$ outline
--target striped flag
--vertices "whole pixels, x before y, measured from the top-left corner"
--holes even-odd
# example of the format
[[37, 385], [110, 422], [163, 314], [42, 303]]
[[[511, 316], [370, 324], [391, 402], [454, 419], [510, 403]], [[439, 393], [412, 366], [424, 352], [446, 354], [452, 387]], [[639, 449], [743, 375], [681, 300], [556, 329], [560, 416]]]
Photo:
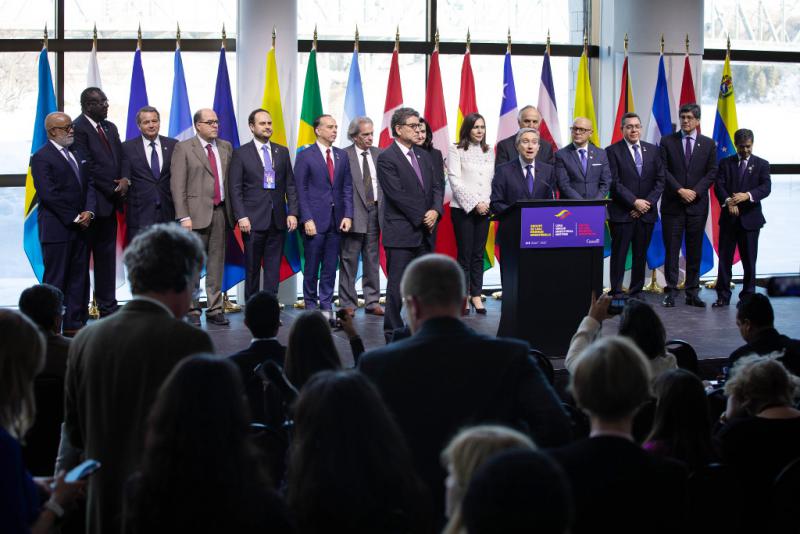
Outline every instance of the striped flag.
[[472, 113], [478, 112], [478, 108], [475, 93], [475, 86], [473, 73], [471, 65], [469, 46], [464, 55], [461, 71], [460, 95], [456, 123], [456, 141], [459, 141], [461, 126], [465, 117]]
[[542, 119], [539, 128], [541, 138], [551, 143], [554, 151], [563, 146], [561, 140], [557, 106], [550, 63], [549, 45], [545, 51], [543, 62], [537, 107]]
[[588, 65], [587, 48], [584, 46], [579, 65], [576, 87], [575, 101], [573, 115], [573, 119], [580, 117], [585, 117], [591, 121], [593, 128], [590, 142], [596, 146], [600, 146], [598, 133], [598, 129], [590, 81]]
[[[48, 114], [57, 111], [57, 105], [47, 51], [46, 45], [40, 53], [38, 63], [38, 91], [36, 115], [34, 122], [31, 156], [47, 143], [47, 134], [45, 128], [45, 119]], [[38, 200], [29, 164], [25, 185], [23, 240], [23, 247], [36, 277], [40, 283], [42, 279], [44, 270], [42, 251], [38, 233]]]
[[[670, 108], [670, 102], [664, 64], [663, 53], [659, 60], [657, 81], [646, 136], [647, 141], [659, 146], [661, 137], [672, 134], [672, 122]], [[656, 221], [647, 253], [647, 263], [651, 270], [662, 266], [665, 261], [665, 252], [660, 215]], [[660, 214], [660, 198], [657, 214]]]
[[181, 141], [189, 139], [194, 136], [193, 124], [181, 55], [180, 47], [178, 46], [175, 53], [174, 60], [174, 74], [169, 126], [168, 135]]
[[403, 105], [402, 87], [399, 72], [398, 58], [399, 48], [399, 43], [396, 41], [394, 50], [391, 61], [382, 124], [379, 139], [379, 148], [386, 148], [391, 144], [393, 137], [392, 132], [390, 132], [391, 118], [394, 111]]
[[362, 84], [358, 58], [358, 51], [356, 47], [353, 53], [349, 73], [345, 97], [343, 118], [339, 127], [342, 132], [337, 139], [339, 147], [344, 147], [350, 144], [346, 134], [348, 128], [353, 119], [357, 117], [366, 115]]
[[[626, 52], [622, 72], [619, 102], [615, 120], [612, 126], [612, 144], [621, 141], [623, 138], [620, 126], [623, 115], [629, 112], [635, 112], [634, 100], [629, 75], [627, 50]], [[606, 221], [606, 234], [604, 254], [607, 252], [606, 256], [610, 256], [611, 252], [611, 238], [610, 234], [609, 223]], [[625, 267], [626, 271], [632, 267], [632, 244], [628, 249], [626, 258]]]

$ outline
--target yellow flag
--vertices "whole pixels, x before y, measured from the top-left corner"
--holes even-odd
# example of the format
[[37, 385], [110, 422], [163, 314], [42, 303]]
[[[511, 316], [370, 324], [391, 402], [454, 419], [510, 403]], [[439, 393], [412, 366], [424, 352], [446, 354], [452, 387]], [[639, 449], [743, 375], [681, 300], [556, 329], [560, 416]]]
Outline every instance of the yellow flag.
[[585, 47], [581, 56], [577, 80], [575, 100], [573, 116], [573, 120], [578, 117], [583, 117], [587, 118], [592, 122], [593, 128], [593, 132], [590, 140], [595, 146], [599, 146], [599, 141], [598, 128], [590, 82], [589, 74], [587, 53]]
[[273, 134], [271, 139], [277, 143], [288, 147], [286, 132], [282, 109], [276, 59], [275, 54], [275, 49], [273, 46], [267, 54], [266, 73], [264, 92], [262, 102], [262, 108], [268, 111], [272, 117], [273, 125]]

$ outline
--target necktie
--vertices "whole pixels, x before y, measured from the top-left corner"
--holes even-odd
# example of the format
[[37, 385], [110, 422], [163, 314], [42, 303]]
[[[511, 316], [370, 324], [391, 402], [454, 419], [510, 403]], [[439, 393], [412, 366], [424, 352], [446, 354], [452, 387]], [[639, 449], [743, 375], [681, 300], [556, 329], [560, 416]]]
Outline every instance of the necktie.
[[62, 148], [62, 152], [63, 152], [79, 183], [82, 187], [82, 183], [78, 167], [76, 163], [69, 152], [67, 148]]
[[374, 195], [371, 176], [371, 173], [368, 160], [368, 151], [365, 150], [362, 154], [363, 165], [362, 166], [362, 175], [363, 177], [365, 194], [367, 202], [370, 203], [374, 202]]
[[333, 161], [331, 157], [331, 150], [329, 147], [326, 151], [326, 160], [329, 178], [331, 185], [333, 185], [334, 179], [334, 166]]
[[635, 143], [632, 147], [634, 151], [634, 160], [637, 171], [640, 177], [642, 173], [643, 162], [641, 155], [639, 151], [639, 145]]
[[533, 192], [534, 183], [534, 179], [532, 171], [533, 166], [529, 164], [530, 165], [526, 165], [526, 181], [527, 189], [530, 196]]
[[686, 138], [685, 136], [685, 162], [688, 169], [692, 153], [692, 138], [687, 136]]
[[734, 186], [734, 192], [738, 192], [742, 189], [741, 185], [745, 174], [747, 169], [747, 160], [741, 158], [738, 171], [738, 179]]
[[155, 180], [158, 180], [160, 176], [160, 168], [158, 156], [157, 151], [157, 147], [154, 141], [150, 141], [149, 145], [151, 149], [150, 162], [151, 172]]
[[408, 155], [410, 158], [411, 164], [418, 179], [420, 185], [424, 190], [424, 185], [422, 177], [421, 169], [420, 168], [415, 154], [412, 148], [408, 150]]
[[275, 174], [272, 162], [267, 145], [262, 145], [262, 150], [264, 162], [263, 189], [275, 189]]
[[109, 153], [113, 155], [108, 139], [106, 136], [104, 131], [100, 124], [98, 123], [96, 127], [96, 129], [105, 147], [108, 151]]
[[207, 154], [209, 162], [214, 178], [214, 195], [213, 200], [214, 206], [218, 206], [221, 202], [221, 192], [219, 182], [219, 176], [216, 158], [214, 153], [212, 149], [212, 145], [210, 143], [206, 145]]
[[586, 149], [579, 149], [579, 153], [580, 157], [582, 171], [584, 175], [585, 176], [587, 172], [587, 163], [588, 163], [586, 155]]

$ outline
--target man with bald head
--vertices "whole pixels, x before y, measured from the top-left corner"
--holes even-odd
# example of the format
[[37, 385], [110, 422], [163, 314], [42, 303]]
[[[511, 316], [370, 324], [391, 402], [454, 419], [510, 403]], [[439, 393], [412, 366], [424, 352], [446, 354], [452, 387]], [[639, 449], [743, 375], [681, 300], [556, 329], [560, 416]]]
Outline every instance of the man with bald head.
[[593, 123], [585, 117], [576, 117], [571, 128], [572, 143], [559, 150], [555, 156], [555, 167], [557, 180], [562, 199], [592, 200], [605, 198], [610, 189], [611, 177], [608, 159], [605, 151], [593, 145], [590, 141], [593, 130]]
[[[215, 112], [210, 109], [200, 109], [193, 116], [194, 125], [197, 135], [176, 145], [172, 156], [170, 187], [175, 209], [175, 216], [183, 228], [196, 233], [202, 240], [207, 256], [205, 289], [207, 298], [206, 319], [208, 323], [224, 326], [230, 324], [223, 311], [221, 286], [223, 275], [226, 240], [226, 230], [232, 220], [230, 203], [226, 202], [228, 172], [232, 154], [232, 145], [219, 138], [219, 121]], [[199, 327], [201, 311], [199, 301], [195, 299], [188, 315], [190, 321]]]
[[[519, 157], [516, 144], [516, 133], [497, 143], [496, 147], [495, 168], [504, 163], [515, 160]], [[530, 105], [526, 105], [519, 111], [518, 118], [518, 122], [520, 129], [525, 128], [533, 129], [538, 131], [542, 120], [541, 115], [535, 106]], [[549, 164], [554, 166], [554, 157], [552, 145], [547, 141], [540, 138], [539, 143], [539, 150], [536, 156], [536, 161]]]
[[71, 118], [63, 113], [55, 112], [48, 115], [45, 120], [48, 142], [31, 157], [31, 171], [39, 202], [37, 215], [38, 227], [44, 266], [43, 283], [50, 284], [63, 291], [66, 311], [63, 321], [64, 333], [73, 333], [84, 326], [88, 319], [89, 281], [89, 255], [87, 231], [92, 221], [96, 207], [96, 199], [91, 176], [85, 169], [85, 160], [72, 147], [74, 140], [74, 129]]

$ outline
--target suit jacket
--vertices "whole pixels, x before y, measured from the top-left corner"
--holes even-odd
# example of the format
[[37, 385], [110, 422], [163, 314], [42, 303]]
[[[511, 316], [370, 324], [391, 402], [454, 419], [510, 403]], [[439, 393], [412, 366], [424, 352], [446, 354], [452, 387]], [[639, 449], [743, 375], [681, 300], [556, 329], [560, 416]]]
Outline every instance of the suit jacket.
[[86, 162], [87, 171], [96, 193], [96, 215], [102, 217], [110, 216], [116, 208], [121, 210], [122, 200], [119, 194], [114, 191], [118, 185], [113, 181], [125, 176], [121, 173], [124, 155], [117, 127], [111, 121], [103, 120], [98, 123], [102, 128], [110, 146], [111, 152], [107, 149], [98, 132], [83, 114], [74, 120], [74, 147], [82, 155]]
[[228, 183], [234, 222], [248, 216], [253, 231], [267, 231], [273, 221], [277, 229], [283, 230], [287, 229], [286, 220], [288, 215], [298, 216], [298, 201], [288, 148], [270, 141], [272, 163], [275, 174], [275, 189], [263, 189], [264, 166], [253, 141], [249, 141], [234, 151], [230, 166]]
[[92, 183], [92, 176], [87, 170], [86, 160], [74, 149], [69, 149], [78, 166], [80, 177], [76, 176], [63, 154], [49, 141], [31, 157], [31, 172], [39, 203], [37, 218], [40, 243], [52, 243], [65, 242], [76, 237], [81, 230], [73, 221], [82, 211], [90, 211], [96, 213], [96, 195]]
[[567, 199], [603, 199], [609, 191], [611, 183], [611, 176], [608, 159], [604, 150], [597, 147], [590, 143], [587, 146], [587, 172], [584, 177], [578, 152], [575, 144], [571, 143], [555, 153], [555, 166], [558, 185], [562, 198]]
[[[519, 154], [515, 145], [516, 133], [498, 142], [496, 146], [495, 167], [507, 162], [518, 159]], [[553, 146], [547, 141], [540, 138], [540, 148], [535, 160], [551, 165], [555, 165]]]
[[[331, 230], [337, 230], [343, 218], [353, 218], [353, 189], [349, 160], [346, 151], [336, 147], [331, 147], [334, 161], [334, 179], [331, 185], [326, 160], [315, 143], [297, 154], [295, 161], [295, 177], [301, 225], [310, 220], [314, 221], [317, 233], [325, 233]], [[330, 216], [333, 207], [333, 220]]]
[[[172, 155], [170, 187], [175, 208], [175, 219], [191, 218], [193, 230], [207, 228], [211, 223], [213, 211], [214, 185], [215, 178], [208, 159], [207, 153], [199, 138], [196, 136], [190, 139], [177, 143]], [[220, 158], [219, 169], [222, 173], [225, 200], [228, 200], [228, 189], [229, 169], [232, 153], [232, 145], [226, 141], [217, 138], [216, 143]], [[225, 201], [225, 212], [228, 223], [232, 225], [231, 202]]]
[[[274, 339], [258, 339], [251, 342], [249, 347], [230, 356], [231, 361], [239, 367], [251, 411], [251, 420], [279, 425], [283, 422], [281, 418], [282, 412], [280, 405], [274, 406], [275, 410], [270, 410], [269, 418], [265, 418], [264, 399], [265, 394], [262, 382], [254, 373], [255, 367], [266, 361], [274, 361], [279, 367], [283, 368], [285, 359], [285, 347]], [[269, 395], [270, 401], [280, 402], [280, 395]]]
[[[356, 146], [353, 144], [344, 149], [348, 156], [354, 193], [353, 208], [353, 226], [350, 232], [359, 233], [367, 233], [368, 214], [366, 200], [366, 193], [363, 181], [363, 171], [362, 169], [363, 161], [358, 155]], [[381, 151], [375, 147], [370, 147], [369, 152], [377, 174], [377, 158]], [[373, 184], [378, 183], [377, 190], [373, 191], [373, 199], [378, 202], [380, 207], [382, 196], [379, 182], [373, 180]]]
[[122, 175], [131, 180], [131, 187], [128, 192], [126, 218], [127, 226], [135, 228], [145, 228], [158, 222], [172, 221], [176, 218], [170, 189], [171, 169], [170, 163], [178, 140], [159, 135], [159, 141], [161, 148], [161, 163], [160, 174], [158, 178], [153, 177], [150, 165], [149, 153], [145, 148], [142, 135], [123, 142], [122, 147], [125, 156], [122, 165]]
[[430, 210], [436, 210], [441, 216], [444, 191], [444, 181], [443, 172], [439, 176], [432, 154], [417, 146], [413, 147], [422, 175], [423, 186], [421, 187], [417, 176], [406, 155], [401, 151], [395, 141], [378, 156], [378, 176], [383, 196], [383, 211], [381, 220], [382, 242], [385, 247], [398, 247], [411, 248], [420, 246], [426, 238], [433, 247], [433, 235], [428, 231], [423, 222], [425, 213]]
[[138, 467], [143, 453], [147, 417], [160, 387], [175, 365], [192, 354], [213, 352], [213, 345], [206, 332], [174, 317], [162, 306], [148, 300], [133, 299], [114, 314], [82, 329], [71, 343], [67, 365], [65, 407], [66, 431], [72, 445], [85, 451], [86, 457], [100, 461], [104, 466], [89, 479], [87, 521], [90, 533], [119, 532], [123, 490], [126, 481]]
[[552, 446], [565, 443], [571, 438], [569, 421], [554, 391], [533, 359], [529, 356], [527, 343], [517, 340], [496, 338], [477, 333], [455, 318], [434, 318], [426, 321], [413, 336], [367, 352], [359, 360], [358, 368], [375, 383], [406, 438], [419, 472], [435, 497], [439, 511], [443, 511], [442, 491], [445, 471], [440, 462], [440, 454], [449, 439], [461, 428], [479, 423], [493, 422], [512, 426], [530, 434], [539, 446]]
[[572, 488], [575, 510], [575, 522], [571, 532], [578, 534], [593, 532], [637, 533], [641, 532], [666, 533], [681, 532], [684, 526], [682, 513], [686, 507], [688, 471], [685, 466], [675, 461], [650, 454], [634, 443], [621, 437], [600, 436], [581, 440], [549, 452], [564, 470]]
[[631, 222], [635, 220], [630, 215], [635, 199], [646, 199], [651, 205], [651, 209], [639, 218], [644, 222], [655, 223], [658, 217], [657, 203], [664, 189], [664, 169], [658, 146], [643, 141], [639, 142], [642, 159], [642, 173], [640, 177], [626, 141], [624, 139], [606, 148], [612, 180], [611, 187], [611, 197], [613, 202], [608, 206], [609, 219], [614, 222]]
[[[665, 188], [662, 196], [661, 209], [661, 214], [705, 216], [708, 211], [708, 190], [715, 181], [717, 173], [716, 148], [713, 140], [703, 135], [697, 135], [688, 169], [685, 163], [684, 148], [682, 141], [682, 135], [680, 131], [661, 138], [660, 142], [662, 159], [665, 165]], [[681, 188], [693, 189], [697, 195], [696, 200], [687, 205], [683, 203], [677, 192]]]
[[[771, 193], [771, 183], [769, 162], [754, 155], [750, 156], [745, 174], [740, 181], [738, 166], [738, 155], [733, 155], [719, 162], [719, 171], [715, 185], [715, 193], [722, 207], [719, 219], [720, 227], [728, 226], [735, 223], [738, 218], [742, 227], [746, 230], [756, 230], [761, 228], [766, 222], [762, 212], [761, 201]], [[746, 192], [752, 196], [752, 202], [748, 201], [738, 204], [739, 216], [734, 217], [729, 214], [724, 201], [736, 192]]]

